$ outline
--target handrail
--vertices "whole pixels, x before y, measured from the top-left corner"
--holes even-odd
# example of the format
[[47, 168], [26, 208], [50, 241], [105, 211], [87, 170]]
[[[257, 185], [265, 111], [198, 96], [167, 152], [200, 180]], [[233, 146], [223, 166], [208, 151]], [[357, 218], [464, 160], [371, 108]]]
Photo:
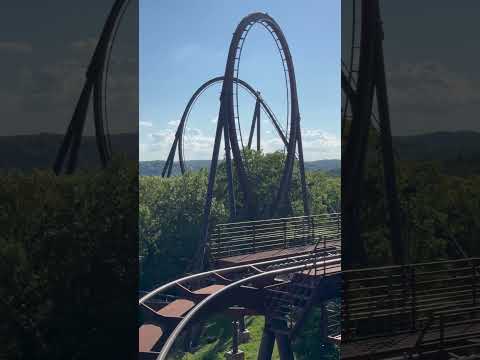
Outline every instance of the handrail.
[[[280, 275], [300, 271], [304, 271], [313, 268], [316, 264], [311, 262], [310, 264], [300, 265], [287, 268], [272, 270], [250, 276], [228, 285], [217, 291], [217, 292], [198, 303], [180, 322], [175, 328], [166, 341], [157, 359], [158, 360], [164, 360], [168, 354], [175, 341], [189, 322], [200, 310], [215, 298], [230, 290], [252, 281], [273, 275]], [[335, 260], [330, 260], [331, 264], [340, 263], [340, 258]]]
[[[402, 323], [400, 327], [414, 330], [425, 321], [425, 315], [431, 311], [440, 312], [453, 306], [477, 306], [478, 279], [477, 270], [479, 257], [446, 261], [441, 261], [407, 265], [343, 271], [344, 290], [342, 300], [344, 327], [346, 334], [360, 325], [364, 321], [383, 318], [393, 317], [394, 321], [398, 321]], [[451, 282], [455, 282], [453, 288]], [[376, 331], [372, 329], [366, 332]]]
[[256, 220], [243, 221], [226, 223], [218, 224], [215, 226], [225, 226], [232, 225], [247, 224], [263, 222], [268, 222], [279, 221], [295, 219], [301, 219], [314, 217], [333, 217], [336, 215], [341, 215], [341, 213], [325, 213], [327, 214], [306, 215], [302, 216], [298, 216], [279, 218], [266, 219]]
[[218, 224], [212, 232], [207, 244], [209, 253], [213, 260], [225, 257], [255, 253], [262, 251], [273, 250], [283, 248], [285, 249], [305, 245], [315, 245], [319, 239], [328, 239], [328, 241], [338, 241], [341, 237], [341, 218], [340, 213], [314, 215], [240, 222], [224, 224]]
[[250, 268], [254, 265], [255, 267], [267, 265], [271, 266], [277, 263], [282, 263], [286, 262], [290, 260], [303, 259], [307, 259], [313, 256], [310, 253], [308, 254], [285, 257], [280, 259], [270, 260], [258, 262], [254, 264], [250, 264], [241, 265], [219, 269], [216, 269], [200, 273], [195, 274], [191, 274], [163, 285], [151, 291], [146, 295], [139, 299], [138, 303], [140, 305], [153, 297], [157, 294], [165, 291], [171, 288], [177, 284], [187, 281], [191, 281], [195, 280], [212, 275], [217, 274], [225, 274], [236, 271], [244, 269]]
[[343, 274], [357, 273], [371, 271], [378, 271], [390, 269], [399, 269], [416, 267], [432, 265], [437, 265], [455, 263], [459, 262], [476, 261], [480, 261], [480, 257], [471, 257], [469, 258], [458, 259], [450, 260], [442, 260], [420, 263], [409, 264], [401, 265], [391, 265], [376, 267], [372, 267], [357, 269], [351, 269], [342, 271]]

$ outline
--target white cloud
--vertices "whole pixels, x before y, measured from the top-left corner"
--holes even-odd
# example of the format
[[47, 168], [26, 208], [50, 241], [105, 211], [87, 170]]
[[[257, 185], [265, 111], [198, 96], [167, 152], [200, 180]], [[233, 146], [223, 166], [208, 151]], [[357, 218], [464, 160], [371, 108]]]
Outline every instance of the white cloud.
[[169, 125], [171, 127], [178, 127], [178, 126], [180, 122], [180, 120], [172, 120], [168, 122], [167, 121], [167, 125]]
[[[302, 129], [302, 136], [304, 156], [306, 161], [326, 159], [340, 159], [341, 155], [341, 142], [339, 137], [319, 129]], [[203, 129], [186, 127], [184, 138], [184, 150], [186, 159], [190, 160], [199, 159], [211, 159], [214, 143], [214, 134], [206, 134]], [[166, 159], [174, 140], [176, 128], [172, 126], [163, 130], [149, 133], [147, 137], [148, 142], [141, 144], [140, 149], [141, 159], [146, 160]], [[276, 134], [270, 133], [270, 135], [266, 134], [262, 141], [262, 147], [265, 154], [284, 149], [284, 145], [282, 141]], [[220, 158], [223, 158], [223, 141], [222, 141], [220, 153]], [[169, 122], [170, 126], [178, 122]]]
[[139, 124], [142, 127], [153, 127], [153, 123], [152, 122], [144, 121], [140, 121]]
[[391, 101], [396, 106], [418, 106], [435, 108], [442, 107], [440, 108], [450, 107], [454, 105], [463, 105], [480, 100], [478, 85], [473, 80], [462, 74], [453, 71], [441, 63], [430, 61], [431, 62], [413, 63], [402, 63], [394, 65], [388, 73], [388, 80], [391, 85], [389, 89]]
[[341, 141], [339, 137], [319, 129], [302, 129], [302, 142], [305, 161], [328, 159], [341, 159]]
[[[319, 129], [302, 129], [302, 140], [304, 159], [307, 161], [326, 159], [339, 159], [341, 156], [341, 143], [340, 138], [333, 134], [331, 134]], [[270, 133], [271, 135], [262, 140], [262, 145], [264, 153], [268, 153], [284, 149], [283, 141], [277, 136]]]
[[[142, 160], [149, 159], [147, 160], [166, 159], [175, 138], [176, 127], [170, 127], [163, 130], [149, 133], [147, 137], [148, 142], [142, 143], [140, 147], [140, 157]], [[214, 143], [214, 136], [205, 134], [202, 129], [186, 127], [184, 134], [184, 155], [187, 160], [206, 159], [211, 159]]]

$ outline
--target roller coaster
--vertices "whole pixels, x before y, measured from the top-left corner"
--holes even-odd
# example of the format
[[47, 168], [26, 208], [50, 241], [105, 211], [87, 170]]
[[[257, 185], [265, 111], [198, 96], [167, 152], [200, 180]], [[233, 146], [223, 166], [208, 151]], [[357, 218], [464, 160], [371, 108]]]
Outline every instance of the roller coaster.
[[[315, 306], [321, 306], [324, 341], [339, 341], [340, 328], [338, 307], [330, 301], [337, 298], [340, 290], [339, 274], [341, 263], [340, 214], [311, 215], [304, 166], [300, 124], [300, 116], [293, 60], [285, 37], [280, 27], [272, 17], [265, 13], [252, 13], [241, 20], [234, 33], [229, 49], [224, 75], [211, 79], [199, 87], [188, 103], [177, 130], [162, 176], [170, 176], [177, 149], [181, 172], [185, 173], [183, 135], [191, 108], [205, 90], [216, 83], [222, 84], [218, 119], [203, 216], [203, 230], [199, 237], [198, 250], [191, 268], [193, 273], [164, 285], [148, 293], [139, 300], [140, 315], [139, 334], [139, 357], [146, 359], [167, 359], [176, 340], [183, 337], [189, 342], [200, 323], [214, 313], [227, 313], [235, 320], [236, 330], [232, 334], [234, 342], [230, 356], [236, 359], [241, 355], [238, 350], [239, 330], [245, 331], [243, 317], [247, 315], [264, 315], [266, 322], [258, 359], [271, 359], [275, 340], [282, 360], [294, 358], [291, 343], [307, 316]], [[80, 145], [90, 100], [93, 95], [93, 111], [98, 152], [102, 166], [106, 168], [112, 157], [105, 101], [106, 84], [111, 51], [120, 22], [129, 4], [129, 0], [116, 0], [107, 19], [86, 74], [86, 80], [53, 167], [55, 174], [73, 173], [77, 166]], [[287, 99], [286, 123], [283, 127], [258, 91], [239, 77], [240, 61], [244, 42], [252, 27], [257, 24], [265, 28], [274, 40], [283, 66]], [[248, 175], [248, 165], [245, 161], [245, 150], [251, 148], [256, 129], [256, 151], [261, 149], [260, 115], [262, 111], [268, 116], [284, 146], [285, 161], [279, 185], [267, 219], [257, 219], [256, 201]], [[231, 224], [217, 224], [211, 234], [210, 214], [220, 149], [222, 138], [224, 142]], [[239, 89], [246, 89], [255, 99], [255, 107], [248, 143], [244, 143], [241, 131], [238, 99]], [[299, 167], [304, 216], [296, 217], [281, 217], [289, 207], [289, 197], [294, 165]], [[241, 196], [243, 206], [239, 208], [235, 196]], [[234, 170], [238, 181], [238, 189], [234, 188]]]
[[[280, 27], [272, 17], [264, 13], [252, 13], [241, 20], [234, 33], [230, 44], [224, 75], [208, 80], [197, 89], [189, 100], [179, 123], [171, 149], [161, 175], [171, 177], [176, 153], [182, 175], [187, 171], [184, 156], [184, 134], [191, 109], [204, 91], [215, 84], [222, 84], [220, 106], [203, 215], [203, 228], [191, 274], [155, 289], [140, 299], [141, 319], [139, 330], [139, 356], [143, 359], [166, 359], [174, 350], [174, 344], [182, 339], [188, 343], [202, 322], [215, 313], [223, 313], [232, 317], [234, 324], [232, 352], [226, 355], [233, 359], [242, 358], [238, 348], [240, 334], [244, 329], [244, 315], [260, 315], [266, 318], [258, 359], [270, 359], [276, 340], [281, 359], [293, 359], [292, 342], [313, 307], [321, 307], [324, 340], [338, 342], [340, 333], [338, 308], [333, 310], [340, 288], [339, 274], [341, 266], [340, 214], [311, 215], [304, 168], [299, 109], [293, 60], [285, 37]], [[257, 90], [239, 77], [240, 62], [244, 42], [252, 27], [258, 23], [270, 33], [277, 47], [284, 70], [288, 106], [285, 127], [281, 123]], [[251, 148], [256, 130], [256, 149], [261, 150], [260, 116], [262, 110], [273, 125], [285, 148], [285, 157], [280, 183], [266, 219], [258, 219], [255, 196], [248, 174], [249, 170], [244, 151]], [[210, 216], [221, 140], [225, 143], [225, 159], [230, 217], [231, 223], [211, 225]], [[304, 217], [281, 217], [288, 208], [293, 169], [297, 164], [299, 168], [304, 212]], [[245, 89], [256, 101], [247, 144], [243, 141], [239, 112], [239, 89]], [[242, 207], [238, 206], [236, 196], [242, 196]], [[235, 190], [234, 173], [239, 186]]]
[[[181, 340], [189, 343], [196, 328], [213, 314], [224, 313], [233, 319], [231, 359], [240, 358], [238, 347], [244, 327], [242, 319], [246, 315], [262, 315], [266, 320], [258, 360], [270, 359], [275, 340], [282, 360], [294, 358], [291, 343], [314, 307], [322, 309], [323, 339], [342, 344], [341, 357], [347, 359], [404, 359], [473, 358], [480, 352], [480, 336], [478, 296], [479, 258], [470, 258], [409, 265], [401, 235], [400, 211], [397, 191], [382, 43], [383, 35], [379, 0], [352, 1], [351, 47], [348, 59], [342, 59], [342, 134], [349, 134], [342, 139], [342, 214], [311, 215], [304, 171], [299, 110], [293, 61], [285, 37], [278, 24], [268, 14], [252, 13], [242, 20], [233, 34], [224, 75], [207, 81], [194, 93], [184, 112], [162, 175], [170, 177], [177, 150], [182, 174], [186, 171], [183, 155], [183, 133], [192, 106], [204, 90], [215, 83], [222, 83], [221, 101], [203, 216], [203, 227], [192, 273], [152, 290], [139, 300], [139, 357], [143, 359], [164, 359], [173, 354], [175, 343]], [[111, 157], [104, 104], [105, 83], [112, 42], [128, 1], [116, 0], [106, 23], [87, 73], [87, 79], [53, 168], [59, 175], [68, 154], [67, 173], [74, 171], [90, 96], [93, 92], [97, 145], [102, 165], [106, 166]], [[360, 233], [361, 190], [369, 131], [373, 123], [378, 124], [389, 219], [390, 236], [394, 265], [370, 268], [365, 267], [365, 245]], [[238, 76], [243, 43], [254, 24], [260, 24], [272, 35], [283, 64], [289, 109], [285, 129], [257, 91]], [[266, 113], [285, 146], [286, 154], [281, 180], [267, 219], [257, 219], [254, 194], [249, 180], [244, 150], [251, 148], [255, 127], [257, 132], [257, 149], [260, 149], [260, 108]], [[211, 225], [210, 218], [214, 185], [222, 137], [224, 141], [231, 223]], [[282, 207], [287, 206], [294, 164], [299, 166], [303, 198], [304, 217], [282, 217]], [[255, 99], [255, 108], [247, 145], [242, 140], [238, 101], [239, 88], [246, 89]], [[341, 298], [341, 327], [338, 307], [330, 300]], [[240, 192], [243, 198], [243, 208], [239, 208], [235, 197]], [[237, 176], [239, 189], [234, 188], [233, 165]]]
[[[480, 332], [477, 295], [478, 291], [479, 262], [477, 258], [470, 258], [460, 249], [461, 259], [439, 261], [423, 263], [409, 263], [406, 245], [402, 233], [391, 132], [383, 50], [383, 32], [379, 0], [349, 0], [342, 3], [349, 11], [350, 22], [345, 16], [341, 21], [350, 36], [348, 53], [342, 59], [342, 217], [342, 236], [344, 251], [342, 261], [341, 358], [349, 359], [475, 359], [480, 352]], [[368, 268], [365, 239], [362, 235], [361, 212], [368, 138], [371, 127], [376, 127], [380, 144], [391, 250], [393, 261], [392, 265]]]
[[[266, 220], [253, 223], [259, 228], [269, 228], [258, 240], [258, 245], [269, 243], [264, 239], [275, 234], [275, 229], [283, 231], [285, 223], [290, 230], [290, 241], [296, 243], [286, 249], [283, 244], [269, 246], [270, 252], [263, 249], [255, 253], [252, 248], [243, 248], [242, 255], [218, 258], [216, 269], [187, 276], [164, 285], [147, 294], [139, 300], [143, 321], [139, 329], [140, 357], [147, 359], [166, 359], [174, 344], [188, 327], [198, 323], [215, 313], [224, 313], [238, 320], [247, 315], [264, 315], [267, 320], [259, 356], [260, 359], [270, 358], [275, 337], [282, 358], [293, 358], [290, 341], [297, 333], [312, 308], [337, 297], [340, 286], [339, 272], [341, 264], [340, 241], [338, 234], [338, 218], [322, 219], [321, 226], [303, 226], [308, 217], [279, 221]], [[228, 225], [248, 237], [252, 223]], [[339, 335], [339, 323], [330, 322], [330, 326], [337, 326], [335, 330]], [[225, 227], [225, 223], [218, 228]]]
[[113, 5], [108, 16], [87, 69], [85, 82], [65, 135], [58, 151], [53, 167], [54, 174], [60, 175], [63, 171], [67, 174], [71, 174], [76, 170], [78, 163], [79, 150], [81, 143], [85, 122], [87, 117], [90, 100], [93, 96], [93, 110], [96, 142], [101, 164], [104, 168], [111, 161], [112, 151], [108, 125], [106, 101], [106, 93], [109, 67], [112, 49], [120, 23], [129, 5], [130, 0], [116, 0]]

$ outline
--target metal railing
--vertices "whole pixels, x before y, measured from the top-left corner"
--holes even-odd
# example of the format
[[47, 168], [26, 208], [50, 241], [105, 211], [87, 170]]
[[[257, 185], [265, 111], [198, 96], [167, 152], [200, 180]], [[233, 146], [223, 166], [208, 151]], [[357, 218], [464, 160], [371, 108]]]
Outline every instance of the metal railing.
[[[480, 307], [476, 306], [472, 307], [467, 307], [459, 309], [451, 309], [432, 312], [429, 320], [421, 331], [418, 337], [413, 350], [411, 353], [421, 353], [425, 350], [433, 348], [437, 350], [446, 350], [459, 342], [463, 342], [467, 338], [478, 338], [480, 335], [480, 319], [477, 315], [480, 310]], [[469, 346], [461, 346], [465, 349], [478, 345], [474, 343]]]
[[431, 320], [431, 314], [456, 308], [475, 307], [478, 303], [477, 297], [478, 287], [478, 268], [480, 264], [479, 257], [459, 260], [444, 261], [398, 266], [393, 266], [346, 271], [342, 272], [343, 277], [342, 304], [342, 341], [348, 341], [353, 339], [386, 334], [422, 330]]
[[329, 214], [284, 218], [221, 224], [217, 225], [212, 232], [208, 242], [208, 249], [211, 257], [216, 260], [222, 258], [233, 256], [257, 253], [265, 251], [312, 245], [316, 245], [321, 240], [325, 248], [331, 245], [339, 246], [341, 234], [341, 216], [337, 213]]

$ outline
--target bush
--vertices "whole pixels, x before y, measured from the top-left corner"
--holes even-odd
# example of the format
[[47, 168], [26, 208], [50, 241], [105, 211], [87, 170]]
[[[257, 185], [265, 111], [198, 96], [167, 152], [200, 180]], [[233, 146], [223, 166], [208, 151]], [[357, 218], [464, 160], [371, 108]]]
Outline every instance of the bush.
[[91, 359], [93, 354], [109, 358], [130, 353], [136, 357], [136, 325], [131, 322], [137, 318], [136, 294], [131, 291], [137, 287], [138, 271], [137, 244], [138, 184], [137, 164], [118, 161], [105, 172], [85, 172], [77, 175], [56, 177], [49, 172], [36, 171], [30, 174], [12, 173], [2, 175], [0, 182], [0, 266], [0, 316], [2, 320], [0, 326], [0, 358], [19, 359]]

